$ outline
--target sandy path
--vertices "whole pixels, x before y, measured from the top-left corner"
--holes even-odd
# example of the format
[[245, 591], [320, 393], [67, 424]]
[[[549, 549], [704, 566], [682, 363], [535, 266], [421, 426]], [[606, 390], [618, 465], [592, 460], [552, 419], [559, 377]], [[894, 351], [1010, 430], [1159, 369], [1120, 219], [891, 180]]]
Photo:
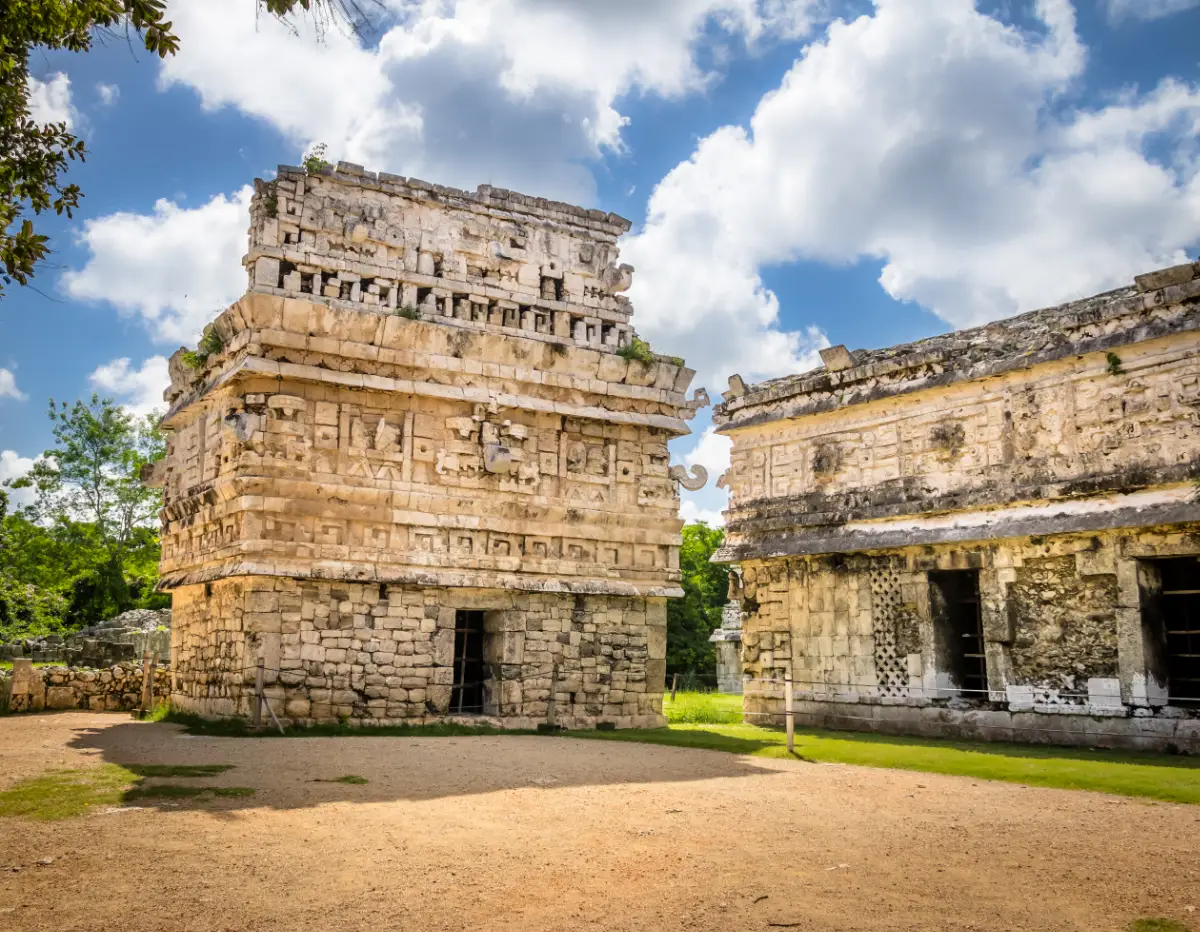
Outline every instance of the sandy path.
[[[0, 719], [0, 786], [48, 768], [93, 763], [235, 763], [216, 783], [257, 787], [255, 798], [91, 815], [63, 823], [0, 820], [0, 930], [155, 930], [566, 929], [760, 930], [775, 922], [812, 930], [1121, 930], [1131, 918], [1150, 915], [1189, 918], [1200, 929], [1200, 808], [922, 774], [742, 758], [715, 752], [537, 737], [414, 739], [212, 739], [181, 736], [173, 726], [132, 723], [127, 717], [68, 713]], [[368, 778], [366, 786], [309, 782], [350, 773]]]

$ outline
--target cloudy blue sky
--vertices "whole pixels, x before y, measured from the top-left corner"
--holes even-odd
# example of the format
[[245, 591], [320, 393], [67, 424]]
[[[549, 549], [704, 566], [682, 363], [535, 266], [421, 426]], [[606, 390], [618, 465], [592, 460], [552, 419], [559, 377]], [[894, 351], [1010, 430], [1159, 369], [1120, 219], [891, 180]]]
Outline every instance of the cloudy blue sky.
[[[43, 119], [69, 119], [88, 141], [92, 154], [71, 176], [88, 195], [74, 220], [45, 220], [55, 251], [32, 288], [12, 288], [0, 304], [0, 479], [21, 473], [50, 442], [45, 402], [103, 391], [142, 411], [159, 404], [168, 355], [241, 293], [249, 184], [322, 140], [333, 157], [462, 187], [488, 183], [614, 211], [634, 221], [621, 258], [635, 265], [635, 325], [657, 350], [685, 356], [715, 397], [733, 371], [752, 381], [810, 367], [823, 344], [879, 347], [1124, 285], [1137, 272], [1193, 257], [1200, 238], [1200, 0], [457, 0], [389, 0], [375, 32], [360, 39], [255, 17], [251, 0], [179, 0], [171, 5], [183, 52], [164, 63], [119, 41], [82, 56], [35, 53], [31, 62], [36, 110]], [[729, 454], [704, 415], [674, 453], [719, 475]], [[715, 517], [724, 496], [711, 486], [684, 502], [685, 516]]]

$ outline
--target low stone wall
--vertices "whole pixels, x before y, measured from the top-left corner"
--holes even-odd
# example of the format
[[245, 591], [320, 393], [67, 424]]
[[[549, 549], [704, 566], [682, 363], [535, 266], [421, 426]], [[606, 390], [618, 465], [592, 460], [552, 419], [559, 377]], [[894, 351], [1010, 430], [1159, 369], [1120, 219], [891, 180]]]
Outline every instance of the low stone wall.
[[[15, 660], [12, 671], [0, 671], [0, 713], [34, 712], [48, 710], [130, 711], [140, 706], [143, 683], [143, 671], [141, 662], [124, 663], [101, 669], [57, 667], [34, 667], [31, 660]], [[171, 680], [169, 669], [157, 665], [154, 676], [154, 696], [156, 701], [165, 701], [169, 696]]]

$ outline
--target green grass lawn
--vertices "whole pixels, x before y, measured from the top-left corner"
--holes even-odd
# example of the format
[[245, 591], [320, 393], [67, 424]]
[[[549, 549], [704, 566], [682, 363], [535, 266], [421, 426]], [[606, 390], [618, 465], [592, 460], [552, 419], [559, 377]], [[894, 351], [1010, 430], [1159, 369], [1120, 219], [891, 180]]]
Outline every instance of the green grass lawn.
[[[794, 759], [815, 763], [835, 763], [946, 774], [1056, 788], [1083, 789], [1200, 805], [1200, 759], [1128, 752], [896, 737], [860, 733], [796, 730]], [[669, 746], [702, 748], [763, 757], [789, 758], [784, 731], [750, 725], [674, 725], [657, 730], [601, 732], [567, 732], [570, 737], [655, 743]]]
[[[947, 774], [1057, 788], [1082, 789], [1188, 803], [1200, 803], [1200, 759], [1113, 751], [897, 737], [863, 733], [797, 729], [794, 758], [814, 763], [836, 763]], [[604, 732], [569, 732], [572, 737], [653, 743], [670, 746], [699, 748], [766, 757], [789, 758], [784, 730], [741, 723], [741, 696], [713, 693], [678, 693], [674, 701], [667, 692], [663, 709], [669, 727], [655, 730]]]
[[[66, 664], [59, 662], [34, 662], [33, 667], [62, 667]], [[0, 660], [0, 671], [5, 670], [11, 670], [13, 666], [13, 662], [10, 660]]]
[[664, 694], [663, 711], [665, 716], [670, 724], [733, 724], [742, 722], [742, 696], [718, 693], [678, 692], [673, 701], [669, 691]]
[[254, 795], [255, 789], [243, 787], [147, 783], [149, 779], [168, 777], [203, 779], [216, 776], [233, 768], [227, 764], [192, 765], [128, 765], [104, 764], [96, 767], [49, 771], [39, 776], [22, 780], [0, 793], [0, 816], [52, 821], [81, 816], [96, 808], [121, 806], [144, 799], [194, 799], [202, 801], [211, 798], [246, 797]]

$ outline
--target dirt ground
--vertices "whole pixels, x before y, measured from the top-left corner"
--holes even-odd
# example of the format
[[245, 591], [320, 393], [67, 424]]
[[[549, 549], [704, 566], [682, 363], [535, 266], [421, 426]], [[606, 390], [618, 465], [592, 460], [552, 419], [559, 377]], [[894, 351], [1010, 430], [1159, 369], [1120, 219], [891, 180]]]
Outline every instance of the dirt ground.
[[[1173, 916], [1200, 928], [1200, 807], [896, 771], [749, 758], [708, 751], [560, 738], [523, 737], [310, 739], [217, 739], [185, 736], [173, 725], [135, 723], [125, 716], [65, 713], [0, 718], [0, 789], [25, 776], [93, 763], [235, 764], [213, 784], [256, 787], [255, 797], [109, 810], [58, 823], [0, 819], [0, 929], [9, 930], [409, 930], [762, 930], [784, 926], [804, 930], [1122, 930], [1134, 917]], [[311, 781], [348, 774], [366, 777], [366, 786]]]

